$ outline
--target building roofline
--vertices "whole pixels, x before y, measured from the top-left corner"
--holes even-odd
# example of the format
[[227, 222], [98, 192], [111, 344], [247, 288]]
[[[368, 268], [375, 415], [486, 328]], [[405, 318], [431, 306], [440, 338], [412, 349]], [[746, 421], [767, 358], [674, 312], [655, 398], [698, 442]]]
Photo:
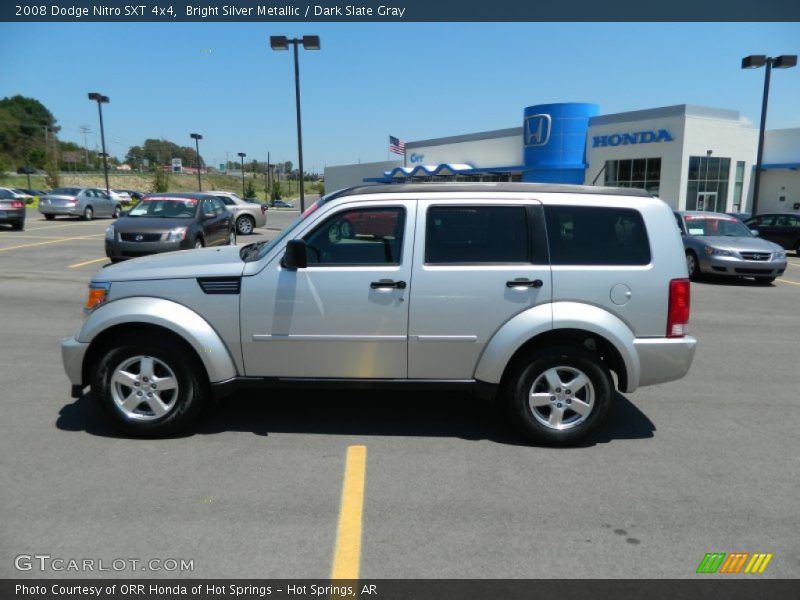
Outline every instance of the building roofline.
[[589, 126], [623, 123], [667, 117], [682, 116], [709, 118], [740, 122], [740, 114], [737, 110], [723, 109], [694, 105], [681, 104], [677, 105], [610, 114], [590, 117]]
[[511, 128], [482, 132], [453, 136], [416, 141], [406, 143], [406, 149], [412, 149], [420, 147], [424, 147], [457, 143], [486, 140], [507, 137], [521, 136], [523, 132], [522, 127]]

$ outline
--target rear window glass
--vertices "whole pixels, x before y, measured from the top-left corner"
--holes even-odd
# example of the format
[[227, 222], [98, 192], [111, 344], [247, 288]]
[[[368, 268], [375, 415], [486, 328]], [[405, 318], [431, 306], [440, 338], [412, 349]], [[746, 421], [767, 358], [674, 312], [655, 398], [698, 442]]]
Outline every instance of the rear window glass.
[[56, 188], [49, 194], [56, 195], [78, 195], [80, 192], [80, 188]]
[[425, 263], [430, 264], [524, 263], [529, 262], [529, 230], [525, 206], [448, 206], [430, 207], [427, 214]]
[[645, 265], [651, 262], [651, 254], [647, 234], [641, 214], [634, 209], [618, 208], [562, 206], [544, 206], [551, 256], [551, 264], [556, 265]]

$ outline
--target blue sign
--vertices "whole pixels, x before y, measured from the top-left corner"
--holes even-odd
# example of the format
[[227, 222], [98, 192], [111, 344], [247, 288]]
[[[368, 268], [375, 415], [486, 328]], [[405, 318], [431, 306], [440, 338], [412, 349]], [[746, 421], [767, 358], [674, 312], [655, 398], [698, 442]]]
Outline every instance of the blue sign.
[[552, 126], [552, 117], [548, 114], [536, 114], [525, 117], [524, 138], [524, 143], [525, 147], [534, 147], [545, 146], [549, 142]]
[[627, 133], [593, 136], [593, 142], [592, 147], [601, 147], [650, 143], [663, 142], [672, 142], [673, 138], [667, 129], [659, 129]]

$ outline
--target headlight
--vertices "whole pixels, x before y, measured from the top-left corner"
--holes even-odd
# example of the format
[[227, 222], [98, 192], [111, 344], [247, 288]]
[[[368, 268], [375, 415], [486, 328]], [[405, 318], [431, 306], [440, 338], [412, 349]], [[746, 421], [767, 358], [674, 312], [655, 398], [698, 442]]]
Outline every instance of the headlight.
[[773, 260], [782, 260], [786, 258], [786, 252], [782, 250], [778, 250], [773, 253]]
[[111, 284], [110, 282], [92, 282], [89, 286], [89, 294], [83, 311], [87, 314], [95, 309], [107, 301], [108, 295], [110, 290]]
[[168, 242], [177, 242], [182, 241], [186, 238], [186, 234], [188, 229], [187, 227], [178, 227], [174, 228], [168, 232], [166, 240]]
[[115, 240], [115, 229], [113, 225], [108, 227], [107, 227], [105, 231], [105, 239], [111, 241]]
[[705, 250], [706, 255], [711, 256], [734, 256], [734, 253], [730, 251], [712, 247], [710, 246], [705, 246], [704, 250]]

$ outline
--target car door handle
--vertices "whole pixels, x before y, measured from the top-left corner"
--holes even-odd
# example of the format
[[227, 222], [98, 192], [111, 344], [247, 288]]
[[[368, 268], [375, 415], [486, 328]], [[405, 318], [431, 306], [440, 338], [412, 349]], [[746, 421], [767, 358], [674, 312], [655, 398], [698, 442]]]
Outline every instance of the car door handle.
[[531, 280], [521, 278], [505, 282], [507, 288], [525, 287], [532, 288], [541, 288], [543, 285], [543, 281], [539, 279]]
[[395, 281], [388, 279], [382, 279], [378, 281], [370, 283], [370, 288], [373, 289], [391, 288], [396, 289], [406, 289], [406, 281]]

